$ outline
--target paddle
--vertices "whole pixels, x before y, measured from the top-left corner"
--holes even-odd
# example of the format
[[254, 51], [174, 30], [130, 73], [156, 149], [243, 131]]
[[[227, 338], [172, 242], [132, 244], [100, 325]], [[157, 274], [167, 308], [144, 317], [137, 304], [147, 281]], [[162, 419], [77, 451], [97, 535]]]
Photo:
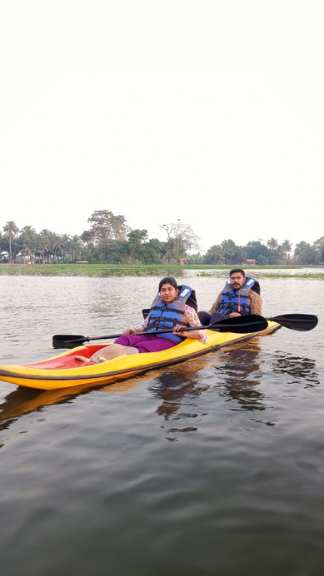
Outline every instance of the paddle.
[[267, 318], [267, 320], [275, 322], [289, 329], [300, 331], [307, 331], [311, 330], [316, 327], [318, 321], [318, 317], [314, 315], [302, 314], [286, 314], [270, 318]]
[[[187, 331], [191, 330], [195, 331], [205, 329], [216, 330], [222, 332], [245, 333], [251, 333], [264, 330], [268, 325], [266, 319], [258, 315], [247, 315], [245, 316], [230, 318], [205, 326], [197, 327], [184, 327], [182, 331]], [[63, 344], [76, 346], [88, 341], [103, 339], [112, 339], [117, 338], [123, 335], [123, 333], [115, 334], [89, 337], [81, 335], [53, 335], [53, 347], [61, 346]], [[145, 331], [135, 334], [150, 335], [168, 333], [170, 333], [171, 329], [162, 329], [164, 330], [150, 331]]]
[[[265, 318], [269, 321], [273, 321], [289, 329], [300, 331], [307, 331], [311, 330], [316, 327], [318, 321], [318, 317], [314, 315], [303, 314], [299, 314], [285, 314], [270, 318]], [[150, 311], [150, 309], [143, 309], [142, 312], [144, 318], [146, 318]]]

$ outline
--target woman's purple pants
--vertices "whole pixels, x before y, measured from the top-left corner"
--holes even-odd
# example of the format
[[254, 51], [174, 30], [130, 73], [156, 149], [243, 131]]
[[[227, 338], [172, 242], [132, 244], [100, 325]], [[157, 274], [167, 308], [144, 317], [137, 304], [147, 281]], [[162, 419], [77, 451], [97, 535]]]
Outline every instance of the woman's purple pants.
[[133, 347], [137, 349], [139, 353], [155, 352], [168, 349], [176, 345], [176, 343], [170, 340], [156, 336], [152, 335], [125, 334], [120, 337], [116, 339], [114, 343]]

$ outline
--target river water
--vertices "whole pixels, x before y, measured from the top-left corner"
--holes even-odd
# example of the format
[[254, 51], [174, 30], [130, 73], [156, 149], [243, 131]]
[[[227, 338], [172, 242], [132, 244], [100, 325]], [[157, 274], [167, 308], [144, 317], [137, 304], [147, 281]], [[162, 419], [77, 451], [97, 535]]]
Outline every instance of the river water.
[[[63, 576], [74, 573], [80, 576], [146, 576], [261, 575], [323, 576], [324, 568], [324, 380], [323, 335], [324, 303], [320, 297], [323, 280], [289, 279], [261, 279], [265, 316], [296, 312], [319, 315], [319, 325], [312, 331], [303, 333], [282, 328], [273, 334], [233, 346], [172, 367], [154, 371], [112, 385], [78, 391], [45, 392], [23, 389], [0, 380], [0, 576]], [[52, 334], [65, 333], [92, 335], [120, 332], [141, 320], [141, 309], [150, 306], [160, 278], [10, 277], [0, 275], [1, 364], [34, 362], [52, 355]], [[185, 279], [196, 289], [200, 309], [208, 308], [223, 285], [223, 279], [196, 276], [194, 272]]]

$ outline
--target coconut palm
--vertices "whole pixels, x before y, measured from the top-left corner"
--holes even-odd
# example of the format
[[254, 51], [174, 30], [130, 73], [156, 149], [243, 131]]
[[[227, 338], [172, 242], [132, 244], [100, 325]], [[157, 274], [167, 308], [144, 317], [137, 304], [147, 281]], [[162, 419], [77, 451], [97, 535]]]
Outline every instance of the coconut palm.
[[80, 259], [81, 255], [83, 250], [84, 250], [84, 246], [82, 241], [78, 235], [73, 235], [69, 240], [69, 261], [81, 260]]
[[290, 240], [285, 240], [280, 246], [281, 249], [284, 254], [285, 254], [286, 260], [289, 260], [290, 256], [290, 253], [292, 249], [292, 244], [288, 241]]
[[277, 240], [273, 237], [268, 240], [267, 245], [270, 250], [275, 251], [278, 247], [278, 240]]
[[35, 229], [32, 226], [28, 225], [21, 230], [19, 239], [21, 244], [21, 251], [23, 255], [35, 260], [35, 253], [37, 250], [37, 234]]
[[268, 240], [267, 245], [270, 251], [270, 258], [269, 263], [273, 265], [276, 264], [279, 257], [278, 249], [279, 247], [278, 240], [277, 240], [273, 237]]
[[226, 262], [226, 264], [231, 264], [233, 256], [237, 248], [233, 240], [229, 239], [228, 240], [224, 240], [221, 245], [221, 247], [223, 251]]
[[8, 237], [9, 247], [9, 263], [12, 263], [12, 243], [13, 239], [19, 231], [19, 229], [15, 223], [14, 221], [8, 221], [4, 227], [3, 226], [3, 230]]
[[44, 258], [45, 254], [49, 253], [50, 247], [50, 236], [51, 232], [47, 229], [43, 229], [40, 233], [37, 238], [37, 248], [36, 252], [41, 256], [42, 263], [44, 263]]
[[223, 248], [219, 245], [214, 245], [207, 251], [206, 256], [206, 263], [209, 264], [218, 264], [219, 262], [223, 263], [224, 259], [224, 252]]
[[49, 248], [50, 252], [53, 256], [54, 262], [57, 263], [58, 261], [59, 254], [61, 253], [61, 249], [63, 245], [63, 239], [61, 235], [57, 234], [54, 232], [50, 232], [49, 237], [50, 244]]

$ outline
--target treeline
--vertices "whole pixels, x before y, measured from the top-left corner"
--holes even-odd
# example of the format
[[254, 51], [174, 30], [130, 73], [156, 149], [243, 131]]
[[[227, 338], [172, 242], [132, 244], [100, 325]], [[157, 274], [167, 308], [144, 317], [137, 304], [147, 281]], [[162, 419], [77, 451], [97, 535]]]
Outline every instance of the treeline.
[[[312, 244], [302, 241], [297, 244], [293, 253], [289, 240], [280, 243], [273, 237], [264, 244], [259, 240], [249, 242], [244, 246], [239, 246], [231, 239], [224, 240], [221, 244], [211, 246], [204, 255], [199, 252], [199, 239], [190, 226], [179, 221], [161, 226], [166, 235], [166, 240], [148, 239], [148, 230], [130, 229], [124, 217], [120, 215], [116, 216], [108, 210], [94, 212], [88, 219], [90, 226], [80, 236], [56, 233], [44, 228], [39, 234], [30, 224], [19, 230], [14, 221], [8, 221], [0, 232], [1, 263], [70, 263], [84, 261], [91, 263], [132, 264], [177, 264], [186, 261], [191, 264], [210, 264], [242, 265], [249, 260], [254, 260], [257, 265], [316, 265], [324, 263], [324, 236]], [[194, 249], [198, 252], [193, 254]]]

